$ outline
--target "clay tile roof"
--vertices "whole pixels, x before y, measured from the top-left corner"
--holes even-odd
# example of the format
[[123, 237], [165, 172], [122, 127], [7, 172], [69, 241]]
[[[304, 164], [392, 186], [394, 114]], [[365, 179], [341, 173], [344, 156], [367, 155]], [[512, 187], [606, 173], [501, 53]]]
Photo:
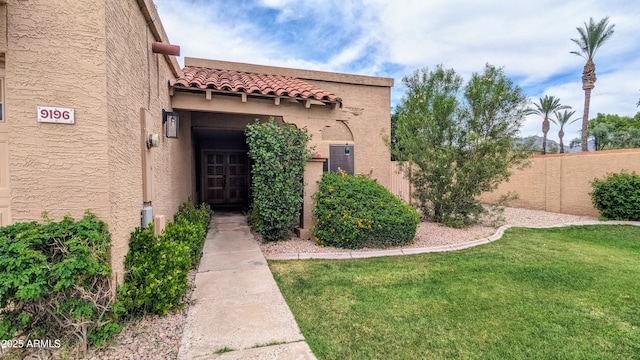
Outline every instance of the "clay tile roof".
[[174, 86], [179, 86], [187, 88], [195, 88], [203, 90], [207, 89], [221, 91], [262, 95], [277, 96], [281, 96], [306, 99], [313, 99], [321, 101], [337, 102], [342, 106], [342, 99], [331, 93], [318, 88], [300, 79], [286, 76], [261, 74], [241, 72], [232, 70], [222, 70], [188, 66], [183, 69], [183, 76], [177, 79]]

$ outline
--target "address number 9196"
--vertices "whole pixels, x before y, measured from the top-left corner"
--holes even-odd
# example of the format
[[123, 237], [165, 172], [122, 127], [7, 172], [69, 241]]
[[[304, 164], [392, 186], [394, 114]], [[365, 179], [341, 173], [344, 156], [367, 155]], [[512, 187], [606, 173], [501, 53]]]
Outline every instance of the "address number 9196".
[[38, 122], [56, 123], [71, 124], [75, 124], [74, 112], [74, 108], [61, 108], [55, 107], [37, 106]]

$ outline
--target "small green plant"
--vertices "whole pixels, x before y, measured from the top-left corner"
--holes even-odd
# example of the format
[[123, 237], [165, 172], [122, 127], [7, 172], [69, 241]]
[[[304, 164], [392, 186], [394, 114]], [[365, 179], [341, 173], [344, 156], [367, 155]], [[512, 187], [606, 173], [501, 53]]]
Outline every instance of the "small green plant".
[[260, 217], [256, 206], [251, 206], [247, 214], [247, 222], [248, 224], [251, 228], [252, 229], [256, 230], [260, 228]]
[[166, 236], [171, 237], [174, 241], [181, 242], [189, 246], [191, 253], [191, 267], [197, 267], [203, 254], [202, 250], [206, 236], [210, 226], [211, 217], [213, 212], [208, 204], [202, 204], [196, 207], [190, 202], [185, 202], [180, 207], [174, 218], [174, 223], [182, 226], [167, 226], [164, 231]]
[[[118, 288], [118, 299], [128, 315], [135, 317], [150, 313], [165, 315], [172, 310], [182, 308], [181, 299], [188, 289], [188, 281], [187, 276], [191, 266], [191, 251], [188, 245], [173, 240], [170, 235], [154, 236], [152, 223], [149, 229], [142, 229], [138, 228], [131, 234], [130, 249], [125, 259], [125, 267], [127, 271], [124, 284]], [[167, 228], [169, 234], [173, 234], [172, 226], [178, 229], [174, 232], [179, 234], [181, 226], [168, 223]]]
[[417, 226], [420, 220], [416, 210], [398, 198], [381, 185], [365, 176], [354, 176], [343, 173], [325, 173], [319, 183], [319, 189], [313, 197], [314, 201], [313, 213], [315, 220], [312, 233], [317, 244], [334, 246], [344, 248], [360, 248], [366, 246], [393, 246], [411, 243], [415, 235]]
[[253, 345], [251, 348], [259, 348], [273, 346], [281, 345], [287, 343], [284, 341], [270, 341], [272, 342], [265, 343], [261, 343]]
[[206, 233], [209, 229], [211, 220], [211, 216], [213, 215], [213, 211], [209, 205], [205, 203], [203, 203], [196, 207], [190, 201], [185, 201], [179, 208], [177, 213], [174, 216], [174, 222], [177, 222], [183, 219], [202, 227]]
[[112, 299], [109, 278], [111, 271], [108, 262], [108, 250], [111, 245], [111, 238], [106, 224], [88, 210], [80, 221], [76, 221], [67, 215], [58, 223], [43, 215], [45, 222], [41, 224], [35, 222], [19, 223], [0, 229], [0, 327], [0, 339], [53, 339], [79, 347], [83, 353], [90, 344], [98, 345], [122, 329], [119, 324], [112, 322]]
[[288, 233], [297, 225], [303, 201], [303, 175], [307, 160], [311, 157], [311, 152], [306, 148], [310, 137], [305, 129], [297, 129], [294, 125], [286, 124], [279, 126], [272, 117], [267, 123], [256, 122], [248, 125], [245, 133], [250, 150], [248, 154], [254, 162], [252, 166], [252, 211], [257, 212], [258, 220], [252, 222], [255, 231], [262, 235], [265, 241], [276, 241], [287, 237]]
[[619, 173], [610, 173], [603, 179], [594, 179], [591, 183], [593, 190], [590, 194], [594, 206], [600, 213], [602, 218], [608, 220], [627, 220], [640, 221], [640, 176], [634, 172], [630, 173], [624, 172]]
[[220, 348], [214, 351], [214, 354], [222, 354], [230, 352], [237, 351], [234, 349], [226, 346], [222, 348]]
[[127, 271], [124, 284], [118, 288], [118, 308], [121, 314], [131, 317], [136, 317], [151, 313], [161, 315], [165, 315], [170, 311], [182, 308], [182, 298], [189, 288], [188, 281], [188, 274], [191, 269], [197, 266], [202, 255], [202, 249], [210, 222], [212, 212], [209, 206], [205, 204], [195, 207], [189, 203], [183, 203], [174, 217], [175, 222], [168, 224], [160, 236], [154, 235], [154, 228], [152, 223], [149, 229], [143, 229], [137, 228], [131, 235], [128, 254], [125, 258], [125, 267]]

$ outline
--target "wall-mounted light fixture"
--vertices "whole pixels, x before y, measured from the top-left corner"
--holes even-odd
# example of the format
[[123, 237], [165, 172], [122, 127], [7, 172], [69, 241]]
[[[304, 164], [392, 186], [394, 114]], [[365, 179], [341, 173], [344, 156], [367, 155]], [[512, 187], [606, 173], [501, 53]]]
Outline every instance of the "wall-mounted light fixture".
[[163, 124], [165, 125], [166, 133], [166, 138], [178, 138], [179, 120], [179, 115], [175, 112], [168, 112], [163, 109]]
[[345, 146], [344, 152], [346, 156], [349, 156], [351, 152], [350, 147], [347, 143]]

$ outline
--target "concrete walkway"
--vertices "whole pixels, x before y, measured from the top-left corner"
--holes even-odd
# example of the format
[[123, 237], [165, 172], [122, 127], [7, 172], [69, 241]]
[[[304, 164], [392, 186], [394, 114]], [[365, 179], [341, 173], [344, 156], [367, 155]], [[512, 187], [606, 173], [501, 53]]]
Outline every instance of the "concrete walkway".
[[292, 314], [276, 284], [259, 247], [248, 227], [244, 215], [216, 213], [204, 247], [204, 253], [195, 278], [196, 288], [193, 293], [179, 352], [178, 359], [316, 359], [302, 335]]

